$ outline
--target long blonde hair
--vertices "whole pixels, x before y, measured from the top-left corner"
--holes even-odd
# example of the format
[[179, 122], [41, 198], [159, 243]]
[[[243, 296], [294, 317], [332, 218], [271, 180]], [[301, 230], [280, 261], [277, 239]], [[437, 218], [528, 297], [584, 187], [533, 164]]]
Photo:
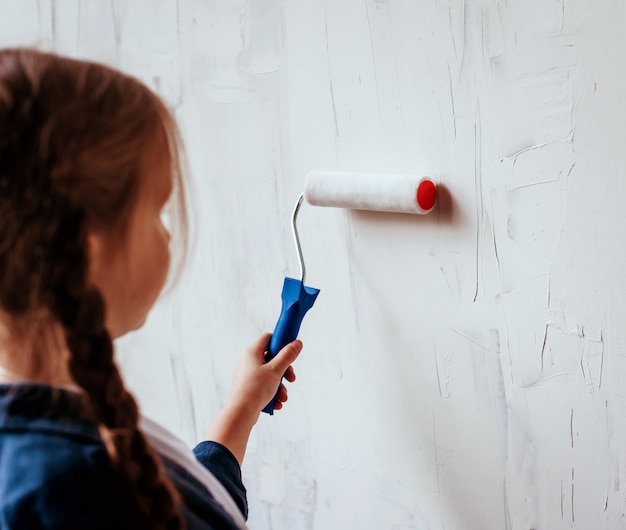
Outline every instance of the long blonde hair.
[[[87, 234], [93, 230], [124, 230], [142, 184], [140, 172], [141, 156], [160, 128], [168, 137], [177, 201], [182, 217], [182, 233], [186, 234], [185, 196], [180, 169], [180, 137], [174, 120], [160, 99], [140, 81], [105, 66], [27, 49], [0, 50], [0, 309], [19, 322], [43, 311], [62, 327], [69, 354], [68, 367], [73, 380], [86, 392], [88, 409], [101, 427], [108, 450], [124, 489], [129, 488], [136, 498], [137, 514], [128, 514], [129, 520], [140, 521], [143, 528], [178, 529], [183, 527], [176, 490], [164, 474], [159, 460], [138, 428], [138, 406], [124, 384], [114, 359], [112, 340], [105, 326], [105, 305], [101, 294], [88, 280]], [[46, 364], [44, 359], [31, 359], [32, 366]]]

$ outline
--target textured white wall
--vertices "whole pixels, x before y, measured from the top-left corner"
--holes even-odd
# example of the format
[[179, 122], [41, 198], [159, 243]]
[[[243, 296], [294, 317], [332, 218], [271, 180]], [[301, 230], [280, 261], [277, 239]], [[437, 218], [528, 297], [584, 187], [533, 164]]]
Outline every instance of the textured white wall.
[[251, 529], [369, 529], [496, 530], [626, 528], [626, 389], [626, 277], [626, 119], [625, 4], [618, 0], [200, 0], [158, 1], [0, 0], [0, 45], [31, 44], [113, 64], [144, 79], [175, 106], [186, 140], [195, 188], [197, 245], [177, 292], [159, 305], [145, 328], [120, 342], [120, 361], [145, 410], [194, 443], [223, 402], [238, 353], [261, 332], [272, 329], [279, 311], [283, 275], [298, 273], [288, 222], [306, 172], [312, 168], [432, 174], [444, 190], [439, 208], [427, 218], [302, 207], [299, 224], [310, 284], [321, 289], [319, 300], [304, 321], [301, 336], [305, 344], [287, 409], [272, 418], [263, 415], [252, 437], [243, 469], [251, 503]]

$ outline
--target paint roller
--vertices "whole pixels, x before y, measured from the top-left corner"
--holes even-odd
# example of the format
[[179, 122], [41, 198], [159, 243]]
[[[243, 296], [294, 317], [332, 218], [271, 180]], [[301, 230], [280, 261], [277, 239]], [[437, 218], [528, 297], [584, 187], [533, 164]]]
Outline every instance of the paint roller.
[[360, 210], [364, 210], [418, 214], [428, 214], [435, 205], [437, 194], [436, 186], [430, 178], [411, 175], [396, 175], [367, 173], [312, 171], [306, 175], [304, 196], [309, 204], [320, 206], [326, 206]]
[[[395, 175], [368, 173], [317, 171], [311, 171], [306, 175], [304, 192], [299, 197], [292, 214], [292, 232], [298, 256], [300, 268], [300, 280], [286, 277], [283, 284], [281, 312], [272, 335], [265, 361], [272, 360], [284, 346], [296, 339], [304, 316], [313, 306], [320, 290], [305, 285], [305, 266], [296, 223], [298, 214], [304, 198], [311, 205], [375, 211], [420, 214], [427, 214], [434, 208], [437, 197], [437, 187], [430, 178], [411, 175]], [[277, 394], [263, 410], [272, 416]]]

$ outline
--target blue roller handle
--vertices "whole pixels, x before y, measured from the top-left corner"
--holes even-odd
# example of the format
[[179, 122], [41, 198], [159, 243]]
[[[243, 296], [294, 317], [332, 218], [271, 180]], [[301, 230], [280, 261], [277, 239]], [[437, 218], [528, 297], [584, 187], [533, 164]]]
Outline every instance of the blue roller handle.
[[[284, 346], [296, 339], [303, 319], [308, 310], [313, 306], [319, 292], [319, 289], [314, 288], [303, 285], [302, 281], [287, 277], [284, 281], [282, 293], [282, 309], [270, 341], [268, 352], [266, 357], [266, 361], [273, 359]], [[277, 395], [275, 395], [268, 405], [262, 411], [273, 415]]]

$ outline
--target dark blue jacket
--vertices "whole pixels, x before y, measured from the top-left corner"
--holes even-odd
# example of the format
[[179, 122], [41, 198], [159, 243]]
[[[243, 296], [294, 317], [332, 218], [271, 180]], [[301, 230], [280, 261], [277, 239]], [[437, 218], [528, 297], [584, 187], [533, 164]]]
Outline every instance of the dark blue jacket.
[[[130, 512], [133, 500], [122, 491], [95, 423], [86, 417], [79, 395], [69, 391], [36, 384], [0, 385], [0, 530], [77, 529], [106, 530], [131, 528], [122, 516]], [[189, 530], [229, 529], [238, 527], [202, 484], [183, 468], [167, 458], [161, 455], [166, 472], [179, 491], [183, 501], [182, 510]], [[192, 450], [196, 457], [225, 486], [243, 513], [247, 517], [247, 502], [238, 462], [228, 449], [214, 442], [202, 442]]]

